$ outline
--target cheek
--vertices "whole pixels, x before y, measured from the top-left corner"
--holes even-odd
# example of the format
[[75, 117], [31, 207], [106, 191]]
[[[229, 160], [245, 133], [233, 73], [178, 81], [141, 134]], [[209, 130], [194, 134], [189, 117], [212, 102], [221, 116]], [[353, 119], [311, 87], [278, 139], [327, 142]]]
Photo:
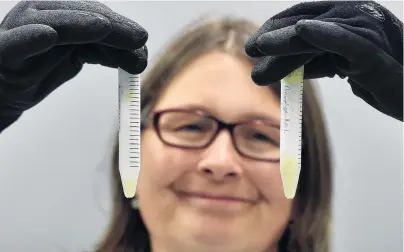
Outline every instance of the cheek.
[[260, 209], [263, 217], [263, 221], [265, 227], [271, 227], [272, 230], [271, 235], [274, 237], [280, 238], [283, 233], [286, 226], [292, 215], [292, 200], [288, 200], [284, 195], [281, 177], [280, 173], [279, 164], [272, 164], [270, 165], [260, 165], [258, 168], [257, 165], [246, 166], [246, 172], [251, 182], [260, 193], [264, 199]]
[[155, 134], [151, 133], [145, 134], [142, 138], [141, 147], [141, 169], [139, 181], [139, 184], [144, 182], [155, 187], [165, 187], [169, 186], [193, 165], [192, 161], [186, 151], [168, 146], [161, 142]]
[[253, 166], [248, 166], [247, 171], [251, 180], [252, 180], [255, 186], [266, 200], [266, 201], [273, 206], [271, 207], [278, 206], [281, 208], [288, 208], [291, 204], [291, 200], [286, 199], [284, 195], [283, 186], [281, 177], [279, 164], [272, 164], [268, 165], [260, 165], [259, 167], [252, 165]]
[[192, 167], [195, 167], [195, 164], [190, 163], [189, 155], [183, 150], [167, 146], [161, 142], [159, 138], [153, 133], [147, 133], [142, 136], [141, 147], [141, 170], [136, 194], [140, 205], [140, 212], [143, 220], [149, 232], [153, 234], [163, 235], [165, 231], [164, 224], [169, 223], [175, 216], [177, 206], [174, 194], [170, 188], [175, 181]]

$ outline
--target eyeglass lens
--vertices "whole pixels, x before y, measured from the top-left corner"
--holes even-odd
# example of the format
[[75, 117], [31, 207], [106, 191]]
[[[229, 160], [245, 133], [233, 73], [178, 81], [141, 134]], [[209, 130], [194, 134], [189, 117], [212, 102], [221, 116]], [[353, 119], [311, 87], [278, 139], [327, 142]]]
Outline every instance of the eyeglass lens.
[[[175, 111], [161, 113], [158, 123], [158, 128], [161, 139], [171, 145], [187, 148], [204, 148], [212, 141], [216, 134], [219, 126], [219, 122], [210, 117], [191, 112]], [[268, 124], [263, 123], [259, 121], [252, 121], [236, 125], [233, 131], [233, 139], [235, 146], [239, 152], [248, 157], [259, 159], [275, 159], [279, 158], [279, 144], [280, 132], [278, 128]]]

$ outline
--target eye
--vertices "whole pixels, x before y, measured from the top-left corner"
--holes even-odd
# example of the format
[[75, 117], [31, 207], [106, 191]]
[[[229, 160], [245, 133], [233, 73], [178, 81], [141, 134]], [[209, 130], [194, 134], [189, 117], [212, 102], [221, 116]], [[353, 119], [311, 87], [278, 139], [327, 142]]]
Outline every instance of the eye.
[[249, 137], [249, 141], [253, 142], [256, 144], [268, 144], [277, 146], [278, 145], [277, 143], [270, 135], [256, 131], [251, 133]]
[[204, 128], [202, 126], [195, 124], [187, 124], [189, 125], [185, 125], [177, 128], [177, 131], [181, 130], [190, 131], [200, 131]]
[[258, 133], [254, 133], [252, 137], [253, 138], [260, 141], [270, 141], [272, 140], [265, 135], [257, 132]]
[[183, 123], [176, 125], [175, 130], [177, 132], [185, 132], [200, 133], [204, 133], [211, 132], [214, 126], [209, 122], [189, 122], [187, 123]]

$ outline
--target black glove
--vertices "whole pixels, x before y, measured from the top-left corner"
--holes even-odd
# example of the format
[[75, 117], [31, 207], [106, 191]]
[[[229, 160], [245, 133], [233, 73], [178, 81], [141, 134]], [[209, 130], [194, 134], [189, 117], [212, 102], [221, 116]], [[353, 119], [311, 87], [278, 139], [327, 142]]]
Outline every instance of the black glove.
[[136, 23], [116, 13], [101, 3], [93, 1], [28, 1], [18, 3], [7, 15], [0, 25], [0, 132], [10, 125], [26, 110], [37, 104], [58, 87], [78, 74], [85, 63], [96, 64], [114, 68], [120, 67], [133, 75], [143, 72], [147, 65], [147, 49], [145, 45], [148, 38], [147, 31]]
[[246, 45], [246, 53], [252, 57], [260, 57], [259, 63], [255, 66], [252, 72], [252, 78], [258, 85], [266, 85], [278, 81], [300, 66], [305, 65], [304, 79], [309, 79], [338, 76], [342, 78], [348, 77], [353, 93], [381, 112], [402, 121], [403, 116], [403, 24], [390, 12], [385, 8], [374, 2], [368, 1], [317, 1], [315, 2], [305, 2], [294, 6], [276, 15], [263, 24], [257, 32], [249, 40]]

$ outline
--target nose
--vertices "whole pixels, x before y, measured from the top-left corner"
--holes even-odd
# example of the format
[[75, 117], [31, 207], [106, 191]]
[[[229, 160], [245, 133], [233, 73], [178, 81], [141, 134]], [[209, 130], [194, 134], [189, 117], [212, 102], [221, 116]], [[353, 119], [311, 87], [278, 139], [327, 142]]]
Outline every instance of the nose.
[[230, 132], [223, 131], [219, 133], [214, 141], [204, 152], [200, 162], [198, 164], [198, 171], [204, 176], [216, 182], [221, 182], [229, 180], [233, 180], [239, 178], [242, 173], [242, 170], [240, 165], [238, 154], [233, 145]]

